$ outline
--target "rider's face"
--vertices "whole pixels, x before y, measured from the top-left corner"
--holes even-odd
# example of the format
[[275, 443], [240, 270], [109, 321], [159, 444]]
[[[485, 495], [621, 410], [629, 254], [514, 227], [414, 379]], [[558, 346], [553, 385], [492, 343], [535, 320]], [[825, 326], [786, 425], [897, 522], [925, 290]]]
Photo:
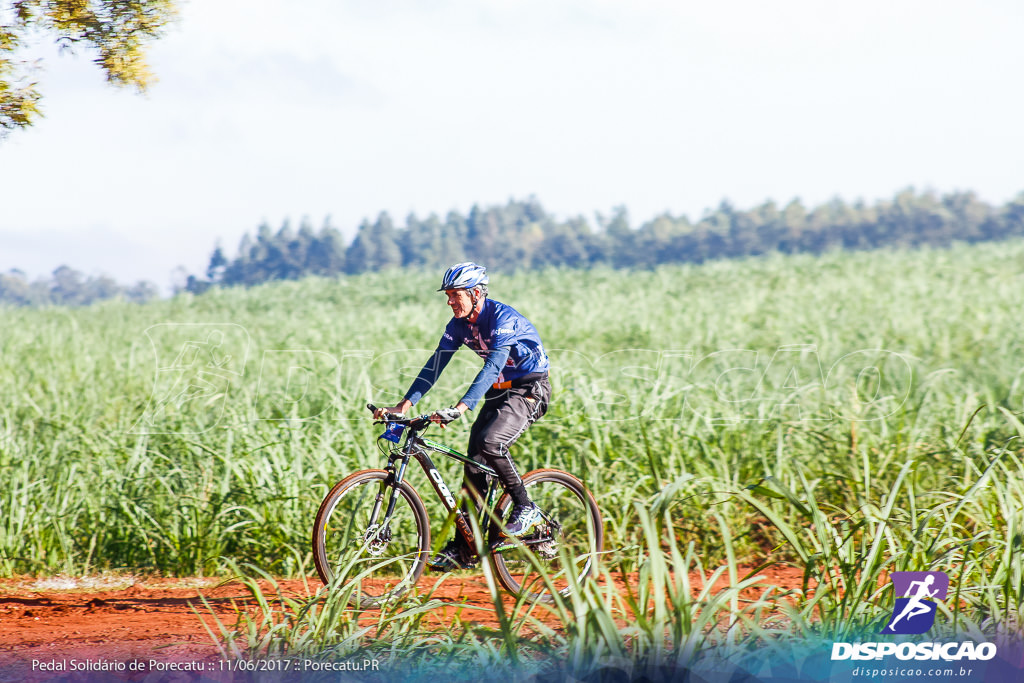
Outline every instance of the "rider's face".
[[469, 317], [473, 310], [472, 298], [469, 291], [464, 289], [454, 289], [450, 290], [446, 290], [447, 302], [453, 312], [454, 317], [458, 319]]

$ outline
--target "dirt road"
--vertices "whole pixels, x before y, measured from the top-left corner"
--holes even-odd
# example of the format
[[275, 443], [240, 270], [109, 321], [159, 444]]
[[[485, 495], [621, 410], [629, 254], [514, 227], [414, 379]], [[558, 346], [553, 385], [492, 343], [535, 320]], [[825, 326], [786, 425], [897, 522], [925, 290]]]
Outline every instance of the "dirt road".
[[[234, 624], [239, 610], [254, 609], [248, 591], [239, 582], [220, 586], [217, 579], [149, 579], [116, 577], [83, 579], [0, 580], [0, 681], [47, 679], [45, 667], [69, 666], [71, 662], [145, 662], [186, 661], [216, 663], [222, 659], [219, 647], [206, 628], [219, 632], [210, 609], [229, 627]], [[494, 611], [483, 575], [447, 577], [433, 594], [449, 605], [430, 616], [441, 624], [457, 619], [495, 626]], [[286, 595], [301, 598], [321, 588], [316, 578], [307, 580], [281, 580], [278, 585]], [[772, 568], [763, 573], [764, 581], [783, 587], [799, 587], [800, 573], [795, 570]], [[204, 607], [199, 595], [205, 597], [211, 608]], [[692, 577], [696, 588], [701, 585], [698, 577]]]

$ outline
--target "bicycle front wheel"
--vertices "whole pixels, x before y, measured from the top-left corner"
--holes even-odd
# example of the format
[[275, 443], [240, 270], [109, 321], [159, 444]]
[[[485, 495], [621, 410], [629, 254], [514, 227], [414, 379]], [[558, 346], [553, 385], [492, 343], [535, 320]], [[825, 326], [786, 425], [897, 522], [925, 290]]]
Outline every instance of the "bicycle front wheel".
[[420, 496], [407, 481], [396, 487], [392, 482], [392, 474], [384, 470], [364, 470], [350, 475], [332, 488], [321, 505], [316, 517], [312, 538], [316, 569], [324, 584], [352, 591], [350, 601], [360, 607], [374, 607], [404, 594], [418, 581], [424, 570], [430, 548], [430, 529], [427, 514]]
[[[595, 500], [578, 479], [562, 470], [542, 469], [527, 473], [522, 479], [532, 501], [541, 509], [545, 522], [507, 549], [494, 553], [493, 560], [497, 575], [504, 588], [517, 597], [523, 596], [530, 601], [550, 602], [553, 598], [548, 583], [560, 594], [567, 595], [593, 572], [598, 556], [603, 551], [603, 521]], [[498, 502], [494, 513], [503, 520], [508, 520], [512, 506], [511, 499], [506, 493]], [[491, 543], [502, 538], [498, 525], [491, 525]]]

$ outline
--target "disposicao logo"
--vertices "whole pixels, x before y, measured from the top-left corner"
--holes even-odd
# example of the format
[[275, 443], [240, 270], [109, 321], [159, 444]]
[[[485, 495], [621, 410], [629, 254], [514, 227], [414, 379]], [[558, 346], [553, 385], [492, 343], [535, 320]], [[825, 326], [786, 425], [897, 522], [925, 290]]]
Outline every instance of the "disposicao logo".
[[[892, 577], [896, 598], [891, 618], [879, 634], [914, 635], [924, 634], [934, 625], [938, 601], [945, 600], [948, 591], [949, 579], [944, 572], [893, 572]], [[879, 642], [833, 643], [831, 660], [879, 660], [892, 655], [901, 660], [985, 661], [994, 658], [997, 653], [996, 644], [989, 642], [976, 643], [969, 642], [900, 642]]]
[[889, 634], [917, 635], [927, 632], [934, 624], [937, 606], [936, 600], [945, 600], [948, 591], [949, 579], [944, 572], [893, 572], [892, 579], [897, 598], [894, 606], [892, 618], [880, 633]]

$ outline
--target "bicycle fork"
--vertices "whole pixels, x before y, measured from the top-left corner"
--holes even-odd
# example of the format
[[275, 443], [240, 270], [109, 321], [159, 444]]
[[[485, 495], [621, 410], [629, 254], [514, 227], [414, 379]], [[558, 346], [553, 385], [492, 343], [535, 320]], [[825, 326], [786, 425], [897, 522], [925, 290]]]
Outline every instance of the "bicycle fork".
[[[363, 537], [363, 542], [369, 545], [371, 552], [375, 550], [382, 550], [382, 545], [386, 545], [390, 540], [389, 525], [395, 510], [399, 493], [399, 489], [408, 460], [406, 456], [396, 472], [393, 459], [386, 468], [392, 476], [381, 481]], [[377, 523], [385, 498], [387, 496], [387, 504], [383, 519]], [[390, 489], [390, 496], [386, 493]]]

